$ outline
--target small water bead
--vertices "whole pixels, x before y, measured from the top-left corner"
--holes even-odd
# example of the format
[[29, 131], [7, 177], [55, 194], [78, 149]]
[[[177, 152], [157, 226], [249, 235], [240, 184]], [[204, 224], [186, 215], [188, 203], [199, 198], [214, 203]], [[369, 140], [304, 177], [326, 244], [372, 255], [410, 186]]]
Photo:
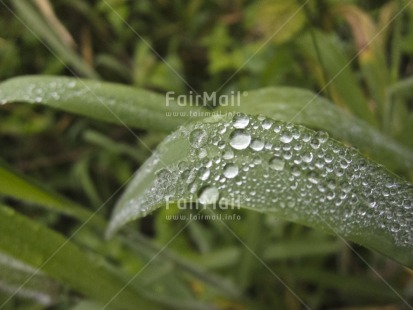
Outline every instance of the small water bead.
[[283, 154], [283, 158], [286, 160], [290, 160], [292, 157], [292, 152], [290, 151], [285, 151]]
[[164, 187], [169, 185], [169, 182], [172, 180], [173, 176], [173, 175], [169, 170], [165, 169], [162, 169], [157, 172], [156, 171], [156, 175], [158, 186]]
[[250, 118], [246, 115], [242, 113], [237, 113], [233, 118], [233, 125], [235, 128], [242, 129], [247, 127], [250, 121]]
[[182, 173], [183, 177], [185, 177], [186, 181], [187, 184], [191, 183], [195, 180], [196, 176], [196, 174], [197, 170], [193, 169], [191, 170], [187, 170], [183, 172], [185, 173]]
[[309, 134], [311, 133], [305, 132], [303, 133], [302, 134], [302, 138], [303, 142], [308, 142], [310, 141], [312, 136]]
[[326, 153], [324, 157], [324, 161], [327, 163], [331, 163], [333, 160], [333, 156], [331, 154], [327, 153]]
[[224, 149], [226, 145], [227, 144], [223, 141], [219, 141], [217, 145], [218, 148], [220, 149]]
[[226, 127], [223, 125], [218, 128], [218, 133], [220, 134], [224, 134], [226, 131]]
[[230, 136], [230, 144], [234, 149], [241, 150], [245, 149], [250, 145], [251, 139], [251, 135], [248, 133], [242, 130], [236, 130], [232, 132]]
[[320, 141], [318, 139], [314, 138], [312, 140], [311, 138], [310, 145], [313, 149], [318, 149], [320, 146]]
[[71, 81], [67, 83], [67, 87], [70, 88], [74, 88], [76, 85], [76, 81]]
[[216, 146], [217, 146], [219, 142], [223, 142], [224, 141], [220, 141], [220, 136], [215, 136], [211, 139], [211, 143]]
[[192, 182], [194, 183], [190, 184], [190, 186], [189, 190], [191, 194], [195, 194], [198, 190], [199, 184], [198, 182]]
[[201, 204], [206, 205], [214, 204], [218, 201], [219, 197], [219, 191], [216, 187], [212, 186], [208, 186], [201, 189], [198, 195], [198, 199]]
[[239, 167], [231, 163], [225, 166], [224, 169], [223, 173], [226, 178], [231, 179], [237, 176], [239, 172]]
[[320, 158], [316, 160], [315, 165], [318, 169], [323, 169], [325, 164], [323, 159]]
[[278, 121], [275, 121], [273, 126], [273, 130], [275, 133], [279, 133], [280, 132], [282, 127], [282, 123]]
[[309, 163], [311, 162], [313, 158], [313, 154], [310, 152], [306, 152], [308, 153], [304, 153], [301, 158], [302, 158], [302, 159], [304, 162]]
[[234, 158], [234, 152], [230, 149], [226, 150], [225, 151], [223, 154], [223, 158], [227, 160]]
[[201, 159], [206, 157], [208, 155], [206, 149], [204, 148], [200, 148], [202, 149], [199, 149], [198, 153], [198, 157]]
[[328, 140], [329, 136], [327, 132], [323, 131], [318, 131], [315, 136], [319, 141], [322, 144], [326, 142]]
[[319, 178], [316, 172], [312, 171], [310, 171], [307, 176], [309, 181], [314, 184], [318, 184], [319, 180]]
[[301, 169], [298, 167], [300, 166], [294, 165], [292, 166], [291, 167], [291, 172], [293, 176], [297, 177], [301, 175]]
[[285, 144], [282, 148], [282, 150], [286, 151], [290, 151], [292, 148], [291, 144]]
[[256, 151], [261, 151], [264, 147], [264, 142], [262, 140], [256, 139], [254, 139], [251, 141], [250, 148]]
[[200, 179], [204, 181], [208, 179], [210, 175], [210, 170], [205, 167], [201, 167], [198, 172], [199, 176]]
[[256, 165], [260, 165], [262, 162], [262, 158], [259, 156], [257, 155], [253, 157], [253, 163]]
[[271, 150], [273, 146], [272, 143], [268, 142], [266, 142], [264, 147], [265, 147], [266, 150]]
[[270, 119], [266, 118], [262, 121], [261, 125], [263, 129], [268, 130], [272, 127], [273, 123], [274, 122]]
[[167, 180], [171, 178], [172, 177], [172, 173], [169, 170], [165, 169], [160, 169], [160, 170], [156, 172], [156, 177], [160, 180]]
[[200, 148], [205, 145], [208, 141], [208, 135], [206, 131], [202, 129], [195, 129], [190, 133], [189, 140], [191, 145], [195, 148]]
[[278, 157], [274, 157], [270, 159], [269, 164], [270, 168], [277, 171], [281, 171], [283, 170], [285, 166], [285, 161]]
[[284, 131], [281, 136], [280, 139], [280, 141], [287, 144], [291, 142], [293, 140], [293, 136], [289, 133], [290, 132]]
[[182, 161], [178, 163], [178, 170], [181, 172], [185, 171], [189, 167], [187, 162], [186, 161]]
[[58, 100], [60, 99], [60, 95], [56, 92], [53, 92], [50, 94], [53, 99]]

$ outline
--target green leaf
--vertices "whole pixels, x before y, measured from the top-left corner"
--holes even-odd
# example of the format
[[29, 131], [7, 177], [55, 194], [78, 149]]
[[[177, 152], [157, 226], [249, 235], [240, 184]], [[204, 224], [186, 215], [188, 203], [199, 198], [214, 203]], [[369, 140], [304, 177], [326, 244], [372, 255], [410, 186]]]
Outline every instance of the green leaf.
[[272, 118], [301, 124], [307, 127], [324, 130], [328, 132], [333, 138], [350, 144], [358, 149], [367, 156], [393, 170], [413, 169], [413, 155], [412, 151], [398, 143], [389, 137], [381, 133], [365, 122], [344, 111], [327, 100], [309, 91], [301, 89], [288, 87], [273, 87], [253, 91], [249, 91], [247, 96], [241, 97], [238, 105], [221, 107], [219, 112], [223, 114], [230, 112], [242, 112], [246, 114], [263, 114]]
[[[43, 273], [42, 272], [38, 272], [32, 267], [22, 262], [0, 252], [0, 291], [10, 294], [17, 291], [17, 296], [30, 299], [46, 306], [49, 306], [53, 304], [58, 300], [59, 292], [59, 288], [56, 282], [52, 280]], [[17, 290], [23, 282], [28, 281], [26, 280], [33, 275], [34, 275], [22, 290]]]
[[[309, 34], [304, 35], [300, 38], [298, 47], [301, 53], [309, 60], [313, 63], [314, 71], [325, 71], [328, 85], [321, 84], [320, 87], [328, 87], [335, 102], [346, 107], [359, 118], [367, 120], [371, 125], [378, 125], [372, 112], [369, 108], [362, 89], [355, 74], [352, 70], [350, 65], [352, 61], [340, 48], [340, 42], [336, 37], [325, 34], [321, 32], [314, 32], [314, 44], [312, 39]], [[314, 45], [317, 44], [317, 50]]]
[[33, 36], [43, 44], [45, 49], [46, 49], [62, 62], [63, 65], [72, 67], [79, 73], [89, 78], [99, 78], [98, 74], [78, 55], [74, 51], [64, 44], [59, 37], [50, 26], [43, 19], [32, 6], [28, 1], [17, 0], [13, 2], [17, 12], [17, 17], [27, 28], [31, 35]]
[[135, 309], [138, 305], [145, 309], [153, 309], [153, 305], [139, 296], [127, 286], [125, 288], [126, 283], [105, 268], [105, 263], [89, 256], [81, 249], [61, 235], [17, 213], [11, 208], [0, 206], [0, 250], [10, 256], [15, 257], [37, 269], [43, 271], [50, 276], [68, 285], [80, 293], [95, 299], [105, 304], [108, 303], [122, 309]]
[[19, 102], [38, 104], [43, 104], [51, 107], [97, 119], [131, 127], [155, 130], [167, 132], [173, 130], [190, 118], [197, 118], [195, 114], [202, 109], [189, 106], [179, 106], [175, 99], [167, 101], [167, 97], [148, 91], [118, 84], [64, 77], [50, 76], [25, 76], [10, 79], [0, 84], [0, 104]]
[[411, 185], [390, 173], [382, 167], [366, 159], [357, 152], [328, 137], [327, 133], [314, 131], [301, 126], [266, 118], [236, 114], [234, 118], [219, 116], [182, 127], [167, 138], [160, 146], [157, 151], [141, 168], [118, 203], [108, 229], [109, 236], [129, 221], [145, 215], [166, 204], [168, 208], [177, 205], [181, 207], [183, 202], [191, 202], [192, 209], [199, 209], [206, 205], [213, 205], [217, 209], [230, 206], [243, 207], [262, 212], [275, 214], [281, 218], [313, 227], [351, 240], [389, 256], [405, 265], [413, 266], [413, 216], [411, 212], [413, 201], [413, 189]]
[[8, 167], [4, 162], [0, 160], [0, 195], [3, 195], [27, 202], [42, 206], [66, 215], [74, 217], [82, 221], [85, 221], [91, 219], [92, 222], [101, 226], [104, 225], [104, 221], [97, 216], [92, 217], [92, 213], [77, 204], [41, 185]]

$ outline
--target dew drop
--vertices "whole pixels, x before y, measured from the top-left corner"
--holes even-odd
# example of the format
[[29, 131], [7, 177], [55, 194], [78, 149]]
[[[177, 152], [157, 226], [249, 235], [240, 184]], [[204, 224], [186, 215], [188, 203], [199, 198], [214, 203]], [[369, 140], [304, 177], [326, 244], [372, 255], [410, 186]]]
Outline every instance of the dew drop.
[[188, 163], [186, 161], [182, 161], [178, 163], [178, 168], [180, 172], [182, 172], [186, 170], [187, 168], [188, 170]]
[[311, 183], [316, 184], [318, 184], [319, 181], [317, 173], [313, 171], [310, 171], [308, 174], [308, 179]]
[[217, 202], [219, 198], [219, 190], [215, 187], [212, 186], [208, 186], [201, 189], [198, 195], [199, 202], [204, 205], [213, 204]]
[[281, 135], [280, 140], [281, 142], [285, 143], [289, 143], [291, 142], [293, 138], [291, 134], [287, 132], [285, 132]]
[[208, 179], [210, 175], [210, 170], [204, 167], [203, 167], [199, 169], [199, 178], [204, 181]]
[[251, 141], [250, 148], [256, 151], [261, 151], [264, 147], [264, 142], [262, 140], [256, 139], [254, 139]]
[[327, 132], [323, 131], [318, 131], [315, 136], [319, 141], [321, 144], [326, 142], [328, 140], [329, 136]]
[[261, 124], [263, 129], [267, 130], [270, 129], [273, 124], [273, 121], [270, 119], [267, 118], [263, 120]]
[[233, 118], [233, 123], [235, 128], [242, 129], [248, 126], [250, 120], [248, 116], [242, 113], [237, 113]]
[[198, 156], [200, 159], [205, 158], [208, 154], [206, 150], [207, 149], [202, 148], [200, 150], [199, 148]]
[[226, 150], [223, 154], [223, 158], [227, 160], [234, 158], [234, 152], [230, 149]]
[[310, 163], [311, 162], [313, 158], [313, 154], [310, 152], [306, 152], [308, 153], [304, 153], [302, 156], [302, 160], [307, 163]]
[[76, 81], [71, 81], [67, 83], [67, 87], [70, 88], [74, 88], [76, 85]]
[[237, 166], [233, 164], [228, 164], [224, 167], [224, 171], [223, 173], [226, 178], [231, 179], [237, 176], [239, 172], [239, 170]]
[[208, 135], [205, 130], [201, 129], [195, 129], [190, 133], [189, 140], [191, 145], [195, 148], [199, 148], [203, 146], [207, 143], [208, 139]]
[[250, 134], [241, 130], [236, 130], [232, 132], [230, 136], [230, 144], [234, 149], [241, 150], [245, 149], [249, 146], [251, 141], [251, 137]]
[[278, 157], [274, 157], [269, 161], [269, 165], [271, 169], [275, 170], [280, 171], [284, 169], [285, 163], [283, 160]]

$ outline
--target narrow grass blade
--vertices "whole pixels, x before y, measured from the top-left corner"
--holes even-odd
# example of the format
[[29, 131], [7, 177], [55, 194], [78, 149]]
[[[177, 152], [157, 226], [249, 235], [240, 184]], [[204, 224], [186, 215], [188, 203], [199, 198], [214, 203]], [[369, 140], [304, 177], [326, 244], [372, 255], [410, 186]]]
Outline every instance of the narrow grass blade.
[[81, 221], [84, 221], [90, 219], [94, 223], [100, 225], [101, 228], [104, 223], [104, 221], [97, 216], [92, 217], [92, 213], [84, 208], [52, 191], [8, 167], [4, 162], [0, 160], [0, 195], [16, 198], [16, 199], [42, 206], [57, 212], [74, 217]]
[[238, 114], [233, 117], [214, 117], [182, 127], [163, 142], [155, 153], [141, 168], [118, 203], [113, 215], [108, 232], [110, 236], [129, 221], [141, 217], [166, 204], [170, 207], [190, 202], [198, 208], [208, 205], [221, 206], [244, 207], [261, 212], [274, 214], [284, 219], [303, 224], [343, 237], [380, 252], [408, 266], [413, 266], [413, 217], [411, 211], [413, 203], [413, 187], [378, 165], [367, 160], [356, 151], [328, 137], [327, 132], [316, 132], [304, 127], [267, 118]]
[[318, 96], [310, 91], [296, 88], [284, 87], [273, 87], [248, 92], [248, 96], [241, 98], [239, 106], [233, 106], [221, 107], [219, 111], [223, 114], [231, 112], [241, 112], [254, 115], [261, 114], [277, 119], [301, 124], [307, 127], [324, 130], [328, 132], [333, 138], [351, 145], [360, 150], [363, 154], [393, 170], [403, 172], [407, 169], [413, 169], [413, 152], [395, 141], [391, 138], [381, 133], [367, 123], [349, 114], [322, 97]]
[[17, 291], [17, 297], [29, 299], [45, 306], [49, 306], [53, 304], [58, 300], [60, 288], [56, 282], [52, 280], [43, 273], [39, 272], [29, 280], [23, 290], [17, 290], [24, 282], [35, 273], [35, 269], [24, 263], [0, 252], [0, 290], [8, 294], [12, 294]]
[[[315, 72], [322, 70], [326, 73], [327, 85], [319, 85], [322, 87], [328, 87], [336, 103], [347, 108], [358, 117], [365, 120], [371, 124], [377, 126], [377, 122], [372, 112], [368, 106], [367, 101], [354, 73], [351, 68], [351, 59], [345, 55], [339, 47], [339, 44], [335, 38], [320, 32], [314, 32], [314, 39], [319, 48], [317, 50], [322, 54], [317, 57], [316, 50], [312, 43], [312, 38], [308, 35], [304, 35], [299, 41], [299, 46], [300, 50], [307, 59], [310, 60], [315, 69]], [[318, 63], [318, 58], [322, 59], [322, 64]]]
[[17, 11], [17, 14], [25, 24], [23, 27], [28, 26], [34, 33], [34, 35], [40, 37], [46, 45], [50, 47], [54, 53], [64, 61], [66, 66], [72, 67], [79, 73], [84, 76], [90, 78], [99, 78], [98, 74], [80, 57], [72, 50], [67, 47], [41, 17], [28, 1], [16, 0], [13, 3]]
[[0, 84], [0, 104], [20, 102], [45, 105], [92, 118], [132, 127], [168, 132], [173, 130], [190, 118], [196, 119], [203, 115], [197, 114], [201, 109], [196, 107], [186, 106], [181, 106], [174, 100], [167, 101], [165, 96], [140, 89], [135, 89], [125, 85], [64, 77], [50, 76], [25, 76], [8, 80]]
[[139, 306], [145, 309], [159, 309], [145, 299], [141, 298], [136, 292], [125, 286], [125, 282], [121, 280], [114, 274], [106, 269], [103, 261], [96, 261], [82, 250], [61, 235], [17, 213], [11, 208], [0, 206], [0, 250], [10, 256], [17, 257], [22, 261], [36, 269], [41, 267], [41, 270], [53, 278], [69, 286], [80, 293], [90, 297], [104, 304], [110, 302], [110, 305], [124, 309], [135, 309]]

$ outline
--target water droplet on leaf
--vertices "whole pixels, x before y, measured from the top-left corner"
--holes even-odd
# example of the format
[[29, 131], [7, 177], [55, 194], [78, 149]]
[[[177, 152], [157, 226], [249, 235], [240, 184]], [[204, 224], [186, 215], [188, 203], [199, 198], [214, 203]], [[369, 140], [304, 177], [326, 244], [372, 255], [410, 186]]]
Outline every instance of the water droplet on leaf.
[[250, 134], [241, 130], [237, 130], [233, 131], [230, 137], [230, 144], [234, 149], [241, 150], [245, 149], [249, 146], [251, 141], [251, 137]]

